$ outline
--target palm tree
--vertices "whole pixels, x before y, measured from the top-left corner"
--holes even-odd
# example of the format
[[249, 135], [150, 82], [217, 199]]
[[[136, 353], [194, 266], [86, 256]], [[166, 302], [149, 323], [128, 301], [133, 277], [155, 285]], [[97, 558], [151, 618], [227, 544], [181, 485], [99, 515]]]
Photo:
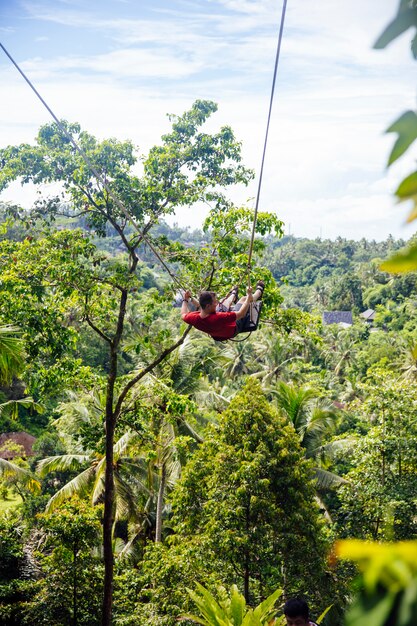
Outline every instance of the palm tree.
[[[115, 520], [127, 519], [131, 526], [131, 538], [123, 553], [129, 552], [137, 538], [154, 530], [156, 541], [161, 541], [165, 494], [179, 478], [181, 467], [175, 439], [180, 435], [191, 436], [197, 443], [202, 439], [180, 414], [171, 414], [168, 406], [170, 398], [183, 398], [175, 393], [170, 386], [149, 374], [135, 391], [130, 402], [121, 413], [120, 423], [140, 414], [146, 415], [146, 432], [135, 433], [131, 428], [114, 444]], [[83, 450], [78, 440], [74, 441], [74, 435], [87, 426], [91, 429], [99, 428], [104, 410], [105, 396], [102, 392], [97, 391], [82, 395], [69, 394], [69, 400], [59, 405], [60, 417], [55, 422], [72, 453], [44, 459], [38, 463], [38, 472], [42, 476], [54, 471], [81, 471], [49, 500], [46, 510], [51, 510], [76, 493], [81, 496], [89, 495], [93, 504], [101, 503], [104, 492], [105, 457], [97, 452]]]
[[[47, 512], [56, 509], [65, 500], [76, 494], [81, 497], [86, 495], [90, 495], [93, 506], [103, 501], [104, 492], [105, 456], [94, 452], [82, 454], [68, 454], [44, 458], [38, 462], [37, 469], [38, 474], [43, 477], [52, 472], [77, 471], [81, 469], [80, 473], [67, 483], [52, 496], [45, 507]], [[135, 487], [144, 492], [147, 491], [143, 481], [144, 470], [143, 465], [130, 455], [131, 450], [137, 448], [138, 436], [130, 430], [122, 436], [115, 444], [113, 449], [114, 457], [115, 511], [115, 521], [136, 515], [137, 507]]]
[[401, 356], [401, 361], [400, 368], [402, 371], [402, 377], [413, 380], [417, 380], [417, 344], [414, 345], [410, 344], [405, 348], [403, 350]]
[[24, 350], [24, 344], [22, 339], [16, 335], [21, 332], [17, 327], [10, 325], [0, 325], [0, 384], [10, 384], [13, 379], [13, 377], [19, 374], [23, 368], [25, 355]]
[[277, 381], [290, 363], [297, 359], [304, 358], [295, 352], [300, 350], [298, 345], [292, 345], [290, 341], [284, 340], [275, 332], [269, 331], [258, 333], [256, 343], [254, 347], [258, 369], [252, 376], [256, 378], [262, 378], [264, 384], [270, 383], [274, 380]]
[[9, 400], [0, 404], [0, 417], [4, 414], [8, 416], [13, 420], [17, 420], [19, 415], [19, 407], [23, 407], [27, 409], [35, 409], [39, 413], [44, 413], [44, 408], [33, 400], [33, 398], [29, 396], [16, 400]]
[[[166, 490], [173, 487], [181, 475], [181, 465], [176, 442], [178, 436], [184, 435], [193, 438], [197, 443], [201, 443], [202, 439], [185, 418], [183, 413], [188, 402], [187, 396], [176, 393], [175, 387], [181, 380], [175, 380], [172, 385], [166, 384], [153, 375], [149, 375], [143, 386], [147, 389], [147, 401], [157, 411], [150, 411], [150, 430], [154, 437], [155, 443], [153, 454], [149, 461], [149, 472], [153, 477], [152, 492], [157, 492], [156, 505], [155, 542], [160, 542], [162, 538], [162, 520]], [[192, 375], [188, 380], [188, 387], [194, 388], [194, 378]], [[181, 384], [180, 389], [185, 385]]]
[[330, 329], [327, 333], [327, 346], [323, 352], [323, 356], [333, 369], [334, 373], [340, 378], [345, 377], [347, 368], [355, 362], [356, 354], [356, 349], [358, 345], [358, 337], [354, 329], [346, 330], [348, 329]]
[[161, 364], [160, 370], [156, 372], [159, 378], [170, 379], [172, 387], [175, 392], [182, 394], [192, 395], [199, 390], [200, 386], [201, 377], [204, 373], [210, 376], [216, 376], [222, 368], [226, 361], [226, 359], [220, 355], [217, 347], [213, 340], [200, 332], [197, 336], [193, 337], [188, 336], [178, 350], [171, 355], [170, 359]]
[[305, 387], [297, 388], [280, 380], [275, 390], [270, 391], [275, 397], [277, 405], [294, 427], [299, 437], [300, 443], [304, 449], [306, 458], [312, 459], [317, 463], [315, 471], [318, 490], [326, 490], [347, 482], [343, 478], [323, 468], [323, 461], [328, 458], [348, 441], [342, 440], [332, 442], [328, 441], [334, 433], [338, 417], [338, 410], [329, 402], [320, 398], [313, 388]]
[[[192, 339], [188, 336], [178, 350], [157, 369], [155, 379], [168, 381], [172, 390], [176, 393], [186, 395], [195, 401], [199, 407], [204, 407], [220, 411], [227, 407], [231, 398], [231, 394], [226, 383], [225, 369], [229, 362], [228, 356], [224, 354], [209, 336], [199, 333]], [[203, 428], [207, 421], [200, 411], [196, 415], [199, 427]], [[190, 435], [197, 441], [202, 439], [194, 432]], [[184, 427], [190, 429], [189, 425], [185, 422]]]
[[254, 369], [254, 347], [252, 337], [247, 340], [228, 341], [224, 346], [222, 350], [222, 355], [226, 360], [226, 366], [224, 370], [226, 377], [233, 378], [252, 373]]

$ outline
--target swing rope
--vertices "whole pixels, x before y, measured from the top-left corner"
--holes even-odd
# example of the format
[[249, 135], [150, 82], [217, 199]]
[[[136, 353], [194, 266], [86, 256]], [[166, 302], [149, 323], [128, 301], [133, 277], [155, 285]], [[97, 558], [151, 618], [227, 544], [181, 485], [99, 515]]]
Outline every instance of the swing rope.
[[93, 164], [86, 153], [77, 143], [43, 98], [35, 87], [7, 50], [0, 41], [0, 46], [6, 55], [52, 117], [63, 135], [68, 139], [74, 148], [81, 156], [97, 180], [107, 192], [112, 199], [138, 233], [140, 237], [149, 247], [152, 252], [170, 276], [180, 289], [185, 289], [178, 279], [166, 264], [154, 246], [140, 229], [131, 216], [123, 203], [111, 189], [101, 174]]
[[256, 226], [258, 214], [260, 196], [262, 184], [263, 174], [270, 123], [275, 90], [276, 80], [279, 62], [284, 26], [287, 2], [287, 0], [284, 0], [283, 2], [278, 40], [275, 61], [273, 77], [267, 121], [261, 164], [255, 207], [250, 244], [249, 248], [247, 268], [248, 276], [248, 285], [250, 288], [250, 278], [252, 258], [255, 235]]

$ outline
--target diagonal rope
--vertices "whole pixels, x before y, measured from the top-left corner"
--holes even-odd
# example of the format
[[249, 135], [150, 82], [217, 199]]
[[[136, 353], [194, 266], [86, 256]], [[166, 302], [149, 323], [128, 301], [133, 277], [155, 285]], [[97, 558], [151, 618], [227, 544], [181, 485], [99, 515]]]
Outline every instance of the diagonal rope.
[[253, 224], [248, 256], [248, 262], [247, 266], [248, 270], [248, 283], [250, 287], [250, 274], [253, 249], [258, 212], [260, 195], [261, 191], [263, 174], [270, 123], [271, 116], [274, 97], [276, 80], [279, 62], [284, 25], [287, 2], [287, 0], [284, 0], [283, 2], [278, 40], [276, 54], [274, 71], [271, 91], [269, 109], [266, 128], [261, 164], [256, 200]]
[[43, 98], [35, 87], [7, 50], [0, 41], [0, 46], [6, 55], [29, 86], [52, 117], [62, 133], [70, 142], [74, 148], [80, 155], [86, 163], [90, 170], [118, 207], [123, 213], [127, 219], [139, 234], [141, 238], [149, 247], [158, 260], [177, 285], [183, 290], [183, 287], [178, 279], [166, 264], [153, 245], [140, 229], [131, 216], [123, 203], [111, 189], [101, 174], [93, 164], [86, 153], [77, 143]]

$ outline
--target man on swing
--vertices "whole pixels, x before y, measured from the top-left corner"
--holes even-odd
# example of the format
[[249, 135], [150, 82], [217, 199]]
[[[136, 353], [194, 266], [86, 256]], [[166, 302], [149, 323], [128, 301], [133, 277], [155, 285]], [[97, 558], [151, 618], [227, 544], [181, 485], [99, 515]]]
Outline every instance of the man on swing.
[[[224, 341], [232, 338], [241, 332], [246, 332], [250, 303], [255, 301], [261, 298], [264, 288], [264, 281], [258, 281], [255, 292], [252, 295], [252, 288], [248, 286], [247, 295], [243, 297], [237, 302], [238, 296], [238, 288], [234, 287], [226, 297], [223, 302], [219, 302], [215, 293], [208, 291], [201, 292], [198, 301], [192, 297], [189, 290], [185, 291], [182, 303], [181, 312], [182, 319], [187, 323], [208, 334], [216, 341]], [[199, 310], [193, 312], [189, 312], [188, 303], [191, 301]], [[235, 305], [232, 310], [233, 303]]]

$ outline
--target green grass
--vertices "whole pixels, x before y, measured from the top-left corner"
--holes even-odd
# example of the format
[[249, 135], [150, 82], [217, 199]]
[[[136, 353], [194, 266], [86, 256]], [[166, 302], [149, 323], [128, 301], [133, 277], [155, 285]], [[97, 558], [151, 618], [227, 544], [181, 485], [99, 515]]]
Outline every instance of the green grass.
[[17, 506], [22, 503], [22, 499], [20, 495], [17, 495], [9, 491], [8, 495], [7, 500], [0, 498], [0, 514], [9, 509], [15, 508]]

